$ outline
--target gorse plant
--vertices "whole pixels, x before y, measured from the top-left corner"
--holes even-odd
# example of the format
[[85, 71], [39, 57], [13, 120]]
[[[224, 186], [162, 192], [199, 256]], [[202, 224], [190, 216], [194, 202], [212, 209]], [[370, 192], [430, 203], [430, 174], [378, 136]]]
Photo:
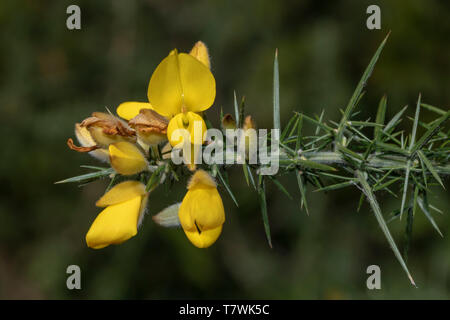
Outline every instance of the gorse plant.
[[[76, 146], [70, 138], [67, 143], [71, 149], [87, 153], [110, 164], [109, 168], [85, 166], [93, 172], [58, 182], [86, 183], [101, 178], [111, 178], [106, 194], [95, 203], [100, 207], [106, 207], [95, 220], [86, 236], [87, 246], [97, 249], [123, 242], [134, 236], [143, 219], [148, 196], [153, 190], [163, 184], [170, 186], [184, 175], [192, 175], [186, 195], [181, 203], [170, 206], [152, 218], [155, 222], [164, 227], [182, 227], [189, 240], [197, 247], [204, 248], [213, 244], [220, 235], [225, 219], [225, 211], [217, 189], [216, 178], [238, 206], [227, 176], [227, 168], [237, 164], [214, 160], [201, 163], [201, 154], [214, 148], [213, 154], [230, 154], [241, 165], [247, 185], [255, 189], [260, 202], [263, 223], [268, 242], [272, 246], [266, 199], [266, 182], [273, 183], [292, 200], [291, 195], [278, 180], [277, 176], [292, 172], [296, 177], [299, 189], [301, 208], [309, 213], [306, 191], [311, 187], [318, 191], [327, 191], [350, 187], [356, 188], [361, 192], [359, 208], [365, 199], [369, 202], [378, 223], [396, 257], [414, 286], [414, 281], [387, 225], [390, 220], [406, 218], [406, 235], [409, 242], [416, 213], [421, 210], [437, 232], [442, 236], [431, 212], [440, 210], [428, 202], [430, 187], [437, 184], [444, 187], [442, 178], [450, 173], [450, 149], [449, 130], [445, 128], [450, 112], [424, 103], [419, 94], [410, 135], [397, 128], [406, 110], [406, 106], [390, 120], [386, 120], [387, 96], [381, 98], [375, 120], [358, 120], [356, 108], [364, 94], [363, 90], [387, 40], [388, 35], [376, 51], [342, 114], [339, 122], [325, 121], [323, 112], [317, 117], [311, 117], [296, 111], [286, 125], [281, 129], [278, 62], [278, 52], [275, 53], [273, 87], [273, 130], [268, 134], [263, 132], [262, 137], [271, 141], [270, 147], [250, 133], [256, 128], [253, 119], [245, 113], [244, 100], [239, 105], [235, 93], [234, 104], [235, 115], [220, 113], [221, 127], [219, 132], [237, 131], [238, 147], [207, 134], [213, 128], [203, 112], [213, 105], [215, 97], [215, 80], [210, 71], [210, 63], [207, 47], [199, 41], [188, 55], [174, 50], [158, 66], [151, 77], [148, 90], [148, 102], [125, 102], [116, 109], [121, 119], [109, 113], [94, 112], [92, 116], [75, 125], [75, 133], [81, 146]], [[393, 190], [396, 185], [402, 190], [398, 209], [386, 220], [374, 194], [384, 191], [397, 196]], [[251, 160], [255, 152], [252, 148], [256, 143], [256, 148], [264, 148], [271, 160], [275, 159], [279, 169], [269, 174], [263, 170], [271, 164], [263, 161], [256, 162]], [[419, 120], [423, 109], [437, 114], [436, 119], [428, 123]], [[305, 136], [301, 132], [306, 122], [315, 127], [315, 135]], [[181, 155], [183, 163], [173, 160], [176, 154]], [[418, 127], [423, 127], [424, 135], [417, 136]]]

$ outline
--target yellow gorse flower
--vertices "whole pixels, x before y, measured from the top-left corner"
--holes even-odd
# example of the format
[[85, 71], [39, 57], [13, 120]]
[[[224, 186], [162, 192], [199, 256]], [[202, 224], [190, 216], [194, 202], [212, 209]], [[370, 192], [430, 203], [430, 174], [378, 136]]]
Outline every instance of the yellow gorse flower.
[[[168, 128], [168, 139], [174, 147], [178, 141], [172, 141], [171, 137], [174, 130], [179, 129], [185, 129], [192, 130], [194, 121], [200, 121], [202, 129], [207, 129], [202, 118], [197, 113], [204, 111], [210, 107], [214, 102], [216, 90], [215, 85], [215, 79], [207, 66], [196, 58], [189, 54], [179, 53], [175, 48], [158, 66], [151, 77], [148, 89], [148, 98], [155, 111], [171, 119]], [[196, 140], [190, 131], [191, 135], [191, 143]], [[203, 130], [202, 130], [200, 139], [203, 143]]]
[[146, 205], [148, 195], [143, 184], [136, 181], [127, 181], [116, 185], [102, 196], [95, 204], [99, 207], [107, 207], [97, 216], [86, 235], [86, 242], [88, 246], [94, 249], [100, 249], [112, 244], [119, 244], [129, 239], [137, 234], [138, 226], [141, 222]]
[[198, 248], [205, 248], [211, 246], [218, 238], [222, 230], [222, 226], [225, 221], [225, 215], [222, 200], [217, 190], [216, 184], [213, 178], [206, 172], [202, 170], [197, 170], [192, 177], [188, 184], [188, 190], [180, 206], [178, 214], [181, 225], [188, 239]]
[[[179, 129], [185, 129], [189, 134], [189, 139], [186, 143], [201, 145], [204, 141], [204, 134], [207, 128], [203, 118], [198, 113], [206, 110], [213, 104], [216, 92], [214, 77], [210, 71], [210, 60], [206, 45], [199, 40], [194, 46], [189, 54], [179, 52], [175, 49], [158, 65], [151, 77], [148, 88], [148, 98], [150, 102], [123, 102], [117, 109], [118, 115], [128, 121], [133, 126], [142, 109], [150, 109], [170, 120], [167, 127], [167, 138], [172, 146], [184, 146], [186, 135], [172, 135]], [[148, 141], [162, 141], [159, 132], [145, 132], [137, 131], [139, 140], [149, 145]], [[195, 169], [194, 159], [196, 155], [191, 155], [190, 160], [186, 155], [182, 155], [188, 160], [188, 166], [191, 170]]]
[[[130, 120], [137, 116], [141, 109], [149, 109], [157, 111], [161, 115], [170, 118], [181, 112], [181, 105], [177, 106], [172, 104], [181, 101], [181, 95], [186, 93], [183, 89], [187, 89], [187, 94], [190, 106], [187, 111], [199, 112], [208, 109], [212, 104], [215, 98], [215, 80], [210, 71], [210, 61], [207, 46], [199, 40], [194, 46], [188, 55], [184, 53], [178, 54], [177, 50], [173, 50], [166, 59], [163, 60], [152, 75], [153, 83], [151, 79], [148, 90], [148, 98], [150, 102], [143, 102], [131, 101], [120, 104], [116, 110], [118, 115], [124, 119]], [[198, 79], [204, 83], [192, 82], [191, 79], [201, 75]], [[199, 101], [199, 99], [195, 97], [191, 99], [193, 95], [199, 95], [204, 95], [204, 99]], [[201, 62], [207, 69], [199, 67], [197, 61]], [[182, 84], [181, 79], [186, 80], [184, 87]], [[186, 58], [186, 56], [194, 57], [197, 60]], [[181, 64], [177, 63], [180, 58], [183, 62]], [[203, 89], [209, 89], [205, 92], [202, 92]]]

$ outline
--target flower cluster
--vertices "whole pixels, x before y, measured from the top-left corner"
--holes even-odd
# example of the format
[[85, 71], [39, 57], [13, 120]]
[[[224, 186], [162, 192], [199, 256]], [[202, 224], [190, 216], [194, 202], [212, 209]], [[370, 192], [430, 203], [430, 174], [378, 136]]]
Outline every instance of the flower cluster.
[[[66, 142], [71, 150], [88, 153], [94, 157], [110, 164], [114, 175], [125, 177], [125, 181], [114, 185], [97, 201], [96, 206], [105, 208], [93, 222], [86, 236], [87, 246], [96, 249], [103, 248], [111, 244], [119, 244], [135, 236], [144, 216], [149, 194], [154, 189], [153, 178], [155, 173], [165, 168], [163, 164], [154, 166], [148, 162], [156, 154], [161, 155], [161, 151], [187, 147], [193, 148], [203, 145], [206, 125], [201, 113], [213, 105], [216, 93], [215, 80], [210, 70], [210, 63], [207, 47], [199, 40], [189, 54], [179, 52], [175, 49], [159, 64], [151, 76], [148, 88], [148, 102], [125, 102], [119, 105], [117, 110], [118, 117], [109, 113], [95, 112], [89, 117], [75, 125], [75, 134], [81, 147], [76, 145], [71, 138]], [[188, 239], [197, 247], [204, 248], [211, 246], [220, 235], [225, 218], [224, 207], [213, 177], [207, 172], [196, 167], [193, 161], [189, 161], [188, 169], [193, 172], [188, 185], [188, 190], [181, 204], [173, 206], [160, 214], [174, 221], [173, 225], [181, 225]], [[133, 176], [149, 177], [147, 185], [137, 180], [129, 180]], [[173, 133], [182, 128], [189, 132], [189, 136], [180, 136]], [[156, 217], [155, 222], [161, 221], [161, 217]], [[193, 129], [200, 126], [200, 132]]]

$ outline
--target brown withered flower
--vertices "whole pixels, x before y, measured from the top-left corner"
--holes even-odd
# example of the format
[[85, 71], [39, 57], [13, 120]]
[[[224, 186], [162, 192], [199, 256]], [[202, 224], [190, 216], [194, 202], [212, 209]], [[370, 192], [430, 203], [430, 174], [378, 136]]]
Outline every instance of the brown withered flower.
[[146, 144], [150, 146], [156, 145], [162, 142], [167, 141], [167, 135], [168, 119], [162, 116], [155, 111], [150, 109], [141, 109], [139, 114], [128, 122], [129, 126], [135, 129], [137, 135], [140, 140]]
[[94, 112], [91, 117], [87, 118], [81, 122], [80, 126], [86, 128], [90, 133], [93, 139], [97, 145], [103, 148], [107, 148], [110, 144], [123, 141], [136, 142], [136, 135], [135, 131], [128, 126], [126, 122], [110, 114], [99, 112]]
[[108, 150], [97, 145], [97, 144], [92, 137], [90, 133], [86, 127], [82, 127], [80, 123], [75, 123], [75, 134], [79, 143], [82, 145], [80, 146], [76, 146], [71, 138], [68, 139], [67, 142], [68, 147], [72, 150], [83, 153], [87, 152], [94, 157], [102, 161], [109, 162], [109, 154]]

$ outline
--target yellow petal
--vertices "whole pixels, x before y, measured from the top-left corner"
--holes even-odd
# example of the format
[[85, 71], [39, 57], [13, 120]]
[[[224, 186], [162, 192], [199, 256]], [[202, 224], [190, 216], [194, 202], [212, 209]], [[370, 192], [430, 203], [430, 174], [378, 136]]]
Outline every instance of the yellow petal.
[[180, 144], [184, 143], [184, 138], [181, 132], [177, 132], [176, 129], [186, 129], [190, 135], [188, 143], [194, 144], [203, 144], [204, 140], [204, 135], [207, 129], [206, 124], [201, 116], [193, 112], [188, 112], [186, 113], [180, 113], [178, 114], [170, 120], [167, 130], [167, 137], [172, 146], [176, 146]]
[[99, 214], [91, 226], [86, 236], [87, 246], [95, 249], [103, 248], [111, 244], [119, 244], [129, 239], [137, 234], [137, 228], [141, 204], [141, 196], [137, 196], [127, 201], [109, 206]]
[[123, 103], [122, 103], [118, 106], [116, 111], [119, 116], [124, 119], [129, 120], [130, 120], [139, 114], [140, 109], [153, 109], [153, 108], [150, 103], [146, 102], [125, 102]]
[[182, 91], [179, 68], [178, 61], [178, 55], [177, 50], [173, 50], [157, 67], [151, 77], [148, 89], [148, 98], [155, 111], [164, 116], [170, 117], [180, 112], [182, 105]]
[[222, 229], [222, 224], [218, 227], [213, 229], [205, 230], [200, 233], [196, 230], [194, 231], [190, 231], [184, 230], [185, 233], [188, 238], [196, 247], [201, 248], [206, 248], [210, 246], [217, 240], [221, 233]]
[[141, 152], [136, 145], [128, 142], [120, 142], [109, 145], [110, 162], [115, 171], [123, 175], [130, 175], [138, 173], [146, 169], [147, 167], [147, 161], [144, 156]]
[[145, 189], [145, 185], [140, 182], [136, 181], [130, 181], [132, 180], [120, 183], [116, 185], [108, 191], [96, 202], [96, 206], [100, 207], [104, 207], [120, 203], [129, 200], [138, 196], [142, 196], [146, 193]]
[[196, 58], [200, 61], [209, 69], [210, 69], [210, 60], [207, 47], [206, 46], [202, 41], [198, 41], [194, 46], [190, 52], [190, 56], [191, 55]]
[[188, 54], [181, 53], [178, 57], [180, 68], [180, 75], [184, 97], [184, 103], [187, 108], [187, 110], [195, 112], [201, 112], [211, 107], [214, 102], [216, 91], [216, 86], [214, 77], [208, 68], [202, 63]]
[[179, 214], [180, 222], [183, 228], [189, 231], [194, 231], [197, 227], [202, 230], [215, 228], [224, 223], [225, 221], [225, 216], [223, 204], [220, 196], [216, 188], [206, 187], [202, 186], [200, 187], [196, 187], [188, 191], [185, 196], [180, 207]]
[[178, 54], [177, 50], [173, 50], [158, 66], [151, 77], [148, 89], [148, 98], [155, 111], [164, 116], [171, 117], [181, 112], [184, 108], [189, 111], [199, 112], [208, 109], [214, 102], [216, 90], [215, 87], [215, 80], [209, 69], [201, 62], [192, 56], [184, 53]]

